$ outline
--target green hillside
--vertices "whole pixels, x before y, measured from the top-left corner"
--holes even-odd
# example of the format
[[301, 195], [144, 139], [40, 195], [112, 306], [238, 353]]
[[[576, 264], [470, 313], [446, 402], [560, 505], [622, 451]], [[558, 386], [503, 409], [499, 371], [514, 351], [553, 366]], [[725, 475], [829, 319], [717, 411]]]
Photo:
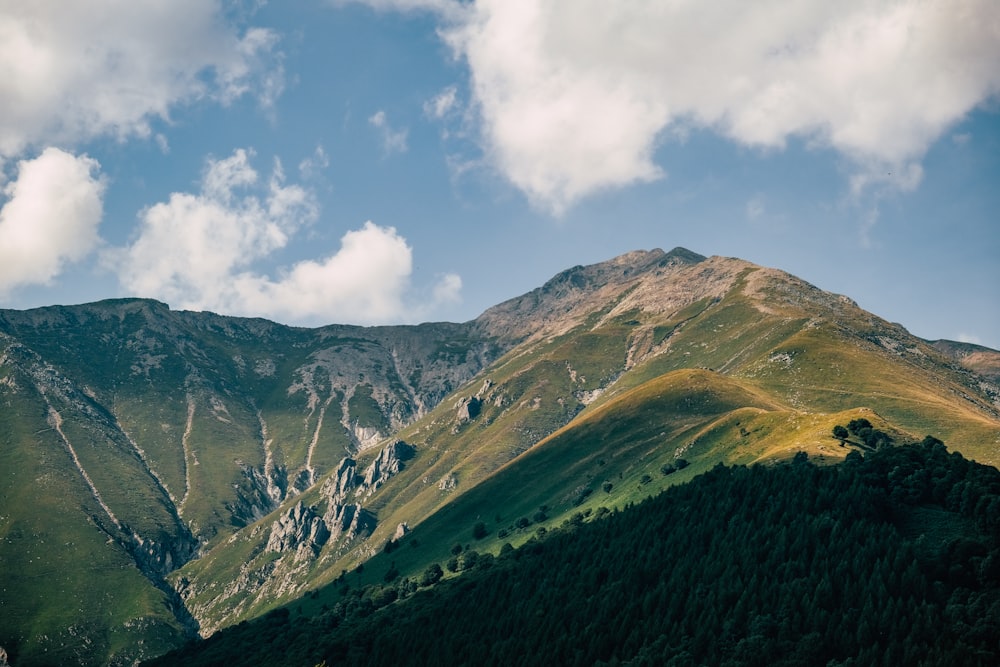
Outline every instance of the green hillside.
[[79, 306], [0, 312], [0, 550], [5, 591], [0, 611], [0, 647], [20, 647], [21, 665], [122, 663], [158, 654], [200, 626], [165, 576], [303, 490], [347, 454], [409, 422], [498, 353], [491, 342], [469, 336], [469, 326], [442, 324], [417, 327], [295, 329], [267, 322], [170, 311], [165, 305], [150, 301], [124, 300]]
[[[134, 300], [0, 313], [0, 555], [7, 589], [19, 592], [0, 605], [0, 647], [22, 646], [20, 664], [43, 664], [57, 654], [76, 664], [123, 662], [155, 655], [195, 632], [204, 636], [312, 594], [364, 566], [355, 580], [377, 584], [389, 570], [416, 579], [431, 562], [447, 563], [456, 544], [497, 555], [565, 522], [623, 507], [723, 465], [772, 464], [805, 452], [815, 463], [836, 464], [854, 450], [870, 451], [859, 438], [834, 439], [832, 427], [863, 419], [898, 443], [915, 442], [932, 432], [967, 457], [993, 465], [1000, 463], [1000, 389], [976, 367], [946, 346], [929, 344], [857, 307], [784, 273], [728, 258], [706, 258], [681, 249], [632, 253], [597, 265], [569, 269], [536, 290], [492, 308], [470, 323], [396, 327], [295, 329], [268, 322], [170, 310], [162, 303]], [[72, 608], [57, 603], [64, 592], [80, 602]], [[95, 617], [73, 610], [108, 609]]]

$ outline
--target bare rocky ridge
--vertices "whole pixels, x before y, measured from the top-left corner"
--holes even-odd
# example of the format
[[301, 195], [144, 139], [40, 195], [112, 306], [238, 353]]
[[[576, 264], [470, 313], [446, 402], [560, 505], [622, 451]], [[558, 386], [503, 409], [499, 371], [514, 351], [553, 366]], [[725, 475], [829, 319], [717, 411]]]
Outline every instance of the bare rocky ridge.
[[668, 278], [682, 270], [705, 260], [704, 256], [679, 248], [667, 253], [658, 249], [647, 251], [634, 251], [599, 264], [574, 267], [562, 272], [535, 290], [490, 308], [475, 320], [476, 327], [487, 336], [520, 342], [563, 333], [578, 325], [593, 312], [596, 304], [608, 304], [620, 296], [624, 287], [638, 283], [652, 275]]

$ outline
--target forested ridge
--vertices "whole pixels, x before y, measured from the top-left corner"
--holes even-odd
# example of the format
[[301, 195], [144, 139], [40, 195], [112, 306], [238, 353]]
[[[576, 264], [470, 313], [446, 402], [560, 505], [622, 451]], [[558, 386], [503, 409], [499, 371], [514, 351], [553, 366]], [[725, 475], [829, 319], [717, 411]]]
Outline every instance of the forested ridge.
[[420, 581], [396, 578], [380, 586], [352, 589], [350, 574], [340, 580], [342, 599], [312, 618], [279, 610], [169, 654], [151, 664], [403, 665], [408, 664], [545, 665], [637, 664], [641, 665], [1000, 665], [1000, 471], [949, 453], [941, 442], [929, 436], [923, 443], [850, 454], [842, 465], [817, 467], [802, 454], [786, 465], [717, 468], [634, 506], [579, 516], [515, 549], [507, 546], [498, 555], [462, 553], [456, 558], [461, 574], [441, 579], [441, 564], [432, 564]]

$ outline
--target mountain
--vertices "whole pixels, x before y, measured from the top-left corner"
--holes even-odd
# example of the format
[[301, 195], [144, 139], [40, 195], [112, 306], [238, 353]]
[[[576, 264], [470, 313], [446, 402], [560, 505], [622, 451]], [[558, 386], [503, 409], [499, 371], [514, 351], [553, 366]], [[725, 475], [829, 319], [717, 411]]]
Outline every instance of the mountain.
[[625, 504], [692, 478], [718, 464], [781, 460], [803, 450], [816, 461], [835, 462], [871, 446], [860, 438], [834, 439], [831, 427], [862, 418], [895, 442], [918, 441], [930, 432], [981, 463], [1000, 464], [1000, 388], [987, 363], [994, 351], [925, 340], [781, 271], [679, 249], [634, 252], [597, 265], [568, 269], [534, 291], [493, 307], [471, 322], [412, 326], [292, 328], [260, 320], [175, 311], [152, 300], [124, 300], [0, 313], [0, 561], [4, 564], [0, 643], [21, 664], [121, 664], [163, 653], [194, 633], [205, 635], [316, 591], [366, 563], [358, 579], [380, 580], [389, 566], [410, 577], [476, 536], [479, 549], [498, 553], [504, 542], [523, 543], [537, 527], [589, 510]]

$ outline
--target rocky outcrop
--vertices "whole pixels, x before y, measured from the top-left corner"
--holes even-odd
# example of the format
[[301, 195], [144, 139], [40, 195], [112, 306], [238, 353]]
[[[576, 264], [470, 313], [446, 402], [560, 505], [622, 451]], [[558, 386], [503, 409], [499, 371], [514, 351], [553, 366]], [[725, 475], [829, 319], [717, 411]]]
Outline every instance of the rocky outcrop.
[[458, 426], [467, 423], [476, 418], [481, 413], [482, 403], [481, 399], [476, 396], [472, 396], [464, 399], [458, 405], [456, 416], [456, 421]]
[[356, 467], [356, 461], [346, 456], [339, 464], [335, 472], [324, 484], [321, 490], [322, 494], [327, 497], [330, 502], [339, 502], [346, 498], [348, 493], [357, 486]]
[[411, 458], [415, 452], [414, 448], [401, 440], [397, 440], [385, 447], [365, 471], [363, 482], [356, 493], [362, 495], [369, 496], [386, 482], [390, 478], [401, 470], [405, 461]]
[[375, 515], [365, 509], [359, 504], [346, 504], [330, 503], [323, 519], [330, 530], [330, 537], [332, 541], [350, 540], [360, 537], [365, 537], [371, 534], [377, 524]]
[[300, 500], [291, 508], [283, 514], [272, 525], [271, 532], [266, 547], [267, 551], [283, 553], [294, 550], [299, 551], [307, 548], [317, 553], [331, 536], [331, 532], [323, 518], [317, 515], [313, 508], [304, 506]]
[[340, 542], [370, 535], [377, 524], [376, 516], [353, 498], [368, 497], [403, 468], [404, 462], [414, 456], [415, 448], [400, 440], [388, 444], [365, 471], [363, 476], [357, 475], [357, 462], [346, 456], [320, 489], [326, 503], [326, 509], [321, 516], [314, 507], [306, 506], [300, 501], [281, 515], [272, 525], [266, 547], [266, 551], [280, 553], [295, 552], [297, 559], [317, 556], [326, 542]]

